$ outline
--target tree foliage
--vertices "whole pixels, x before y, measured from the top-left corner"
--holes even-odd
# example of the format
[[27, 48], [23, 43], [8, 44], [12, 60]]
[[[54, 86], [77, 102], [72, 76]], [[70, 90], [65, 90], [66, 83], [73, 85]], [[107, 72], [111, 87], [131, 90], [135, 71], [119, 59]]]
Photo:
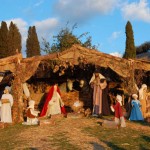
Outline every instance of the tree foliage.
[[134, 42], [134, 37], [131, 23], [130, 22], [129, 20], [126, 25], [126, 44], [125, 53], [123, 57], [126, 58], [136, 58], [136, 50]]
[[136, 47], [136, 53], [139, 54], [146, 52], [148, 52], [150, 49], [150, 42], [146, 42], [142, 44], [141, 45]]
[[21, 39], [21, 35], [17, 26], [12, 22], [11, 22], [9, 27], [8, 38], [8, 52], [9, 52], [8, 56], [10, 56], [16, 54], [16, 52], [19, 52], [20, 54], [22, 46]]
[[74, 44], [81, 44], [81, 41], [73, 34], [73, 30], [77, 27], [76, 26], [75, 24], [72, 28], [72, 31], [67, 25], [66, 28], [60, 30], [60, 31], [57, 36], [54, 36], [54, 37], [56, 40], [56, 42], [53, 46], [57, 47], [57, 50], [62, 51], [63, 51], [69, 48]]
[[83, 46], [84, 47], [91, 48], [95, 48], [96, 50], [96, 46], [92, 46], [92, 38], [91, 36], [87, 37], [85, 42], [82, 42], [81, 40], [82, 38], [87, 36], [88, 32], [84, 33], [79, 36], [74, 35], [73, 31], [75, 30], [73, 29], [77, 28], [77, 26], [75, 23], [72, 28], [67, 27], [68, 23], [65, 28], [63, 28], [59, 31], [58, 35], [57, 35], [53, 37], [54, 39], [54, 43], [53, 41], [52, 45], [44, 39], [43, 38], [43, 43], [41, 43], [45, 46], [44, 47], [42, 50], [47, 53], [60, 52], [65, 50], [71, 47], [75, 44], [79, 44]]
[[6, 22], [2, 21], [1, 23], [0, 34], [0, 58], [3, 58], [8, 56], [8, 30]]
[[26, 42], [26, 53], [27, 57], [30, 57], [40, 55], [40, 46], [38, 38], [36, 31], [36, 30], [35, 26], [30, 27], [32, 26], [30, 26], [28, 32], [28, 36]]

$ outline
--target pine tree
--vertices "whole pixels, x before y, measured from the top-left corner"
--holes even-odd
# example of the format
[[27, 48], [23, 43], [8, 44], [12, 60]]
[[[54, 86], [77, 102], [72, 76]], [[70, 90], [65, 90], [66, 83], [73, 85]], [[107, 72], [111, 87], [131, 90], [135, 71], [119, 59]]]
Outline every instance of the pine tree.
[[123, 57], [126, 58], [136, 58], [136, 48], [134, 42], [134, 37], [131, 23], [128, 21], [126, 25], [126, 46], [125, 53]]
[[1, 23], [0, 34], [0, 58], [3, 58], [8, 56], [8, 30], [6, 22], [2, 21]]
[[38, 36], [37, 35], [35, 26], [31, 27], [30, 25], [28, 32], [28, 37], [26, 43], [26, 53], [27, 57], [30, 57], [40, 55], [40, 45], [38, 40]]
[[17, 27], [13, 22], [11, 22], [9, 27], [8, 38], [8, 46], [9, 56], [16, 54], [16, 52], [21, 52], [21, 47], [22, 49], [21, 42], [21, 35], [18, 28]]

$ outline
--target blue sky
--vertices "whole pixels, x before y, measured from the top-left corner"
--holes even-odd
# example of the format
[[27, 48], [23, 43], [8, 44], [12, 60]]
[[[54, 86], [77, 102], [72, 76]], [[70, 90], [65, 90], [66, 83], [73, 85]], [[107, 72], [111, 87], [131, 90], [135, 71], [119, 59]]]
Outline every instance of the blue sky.
[[76, 22], [78, 27], [74, 30], [74, 34], [78, 36], [85, 32], [89, 32], [88, 36], [92, 36], [92, 44], [98, 46], [98, 50], [105, 53], [119, 55], [124, 53], [126, 36], [125, 33], [125, 27], [128, 20], [131, 22], [134, 34], [135, 45], [138, 46], [145, 42], [150, 41], [150, 0], [1, 0], [0, 12], [0, 22], [5, 20], [9, 26], [10, 21], [12, 21], [17, 25], [22, 35], [22, 41], [23, 47], [22, 51], [25, 56], [25, 44], [27, 36], [28, 27], [35, 25], [40, 43], [42, 38], [43, 37], [52, 44], [52, 36], [57, 35], [60, 30], [65, 27], [67, 22], [69, 21], [69, 26], [72, 27]]

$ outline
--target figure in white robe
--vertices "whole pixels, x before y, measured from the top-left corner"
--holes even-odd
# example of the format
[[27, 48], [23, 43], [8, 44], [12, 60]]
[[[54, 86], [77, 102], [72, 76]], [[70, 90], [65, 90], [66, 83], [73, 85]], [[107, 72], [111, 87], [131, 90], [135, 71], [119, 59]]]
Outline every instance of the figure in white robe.
[[10, 87], [6, 86], [4, 92], [4, 93], [1, 98], [1, 122], [8, 123], [12, 123], [12, 110], [11, 109], [13, 105], [13, 97], [10, 93]]
[[141, 88], [139, 90], [139, 99], [142, 106], [141, 107], [142, 114], [145, 120], [146, 116], [146, 107], [147, 93], [147, 85], [146, 84], [142, 84]]
[[27, 109], [27, 122], [23, 122], [22, 124], [27, 125], [38, 125], [39, 123], [38, 117], [37, 119], [39, 112], [40, 114], [40, 111], [34, 110], [35, 101], [34, 100], [30, 100], [29, 103], [29, 107]]
[[50, 115], [54, 115], [63, 113], [65, 118], [66, 116], [67, 118], [67, 113], [64, 106], [64, 103], [61, 98], [61, 94], [59, 89], [57, 85], [55, 84], [50, 90], [46, 98], [46, 100], [44, 106], [40, 115], [40, 117], [45, 117], [43, 116], [50, 117], [52, 116]]

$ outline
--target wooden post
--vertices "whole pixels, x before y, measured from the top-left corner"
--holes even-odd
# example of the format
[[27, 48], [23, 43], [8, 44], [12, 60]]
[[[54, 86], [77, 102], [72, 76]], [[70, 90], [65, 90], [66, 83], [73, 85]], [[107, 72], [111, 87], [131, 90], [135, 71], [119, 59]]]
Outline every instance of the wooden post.
[[12, 116], [13, 120], [14, 123], [18, 123], [23, 121], [23, 97], [22, 99], [23, 95], [23, 91], [21, 79], [20, 72], [21, 72], [21, 68], [20, 64], [16, 64], [16, 70], [13, 82], [12, 89], [14, 101], [12, 112]]
[[127, 82], [128, 82], [128, 85], [127, 90], [130, 96], [131, 95], [135, 93], [137, 93], [137, 91], [135, 85], [135, 81], [134, 77], [135, 73], [134, 74], [135, 71], [134, 64], [135, 66], [134, 61], [135, 60], [131, 60], [130, 62], [129, 69], [130, 70], [129, 73], [130, 75]]

